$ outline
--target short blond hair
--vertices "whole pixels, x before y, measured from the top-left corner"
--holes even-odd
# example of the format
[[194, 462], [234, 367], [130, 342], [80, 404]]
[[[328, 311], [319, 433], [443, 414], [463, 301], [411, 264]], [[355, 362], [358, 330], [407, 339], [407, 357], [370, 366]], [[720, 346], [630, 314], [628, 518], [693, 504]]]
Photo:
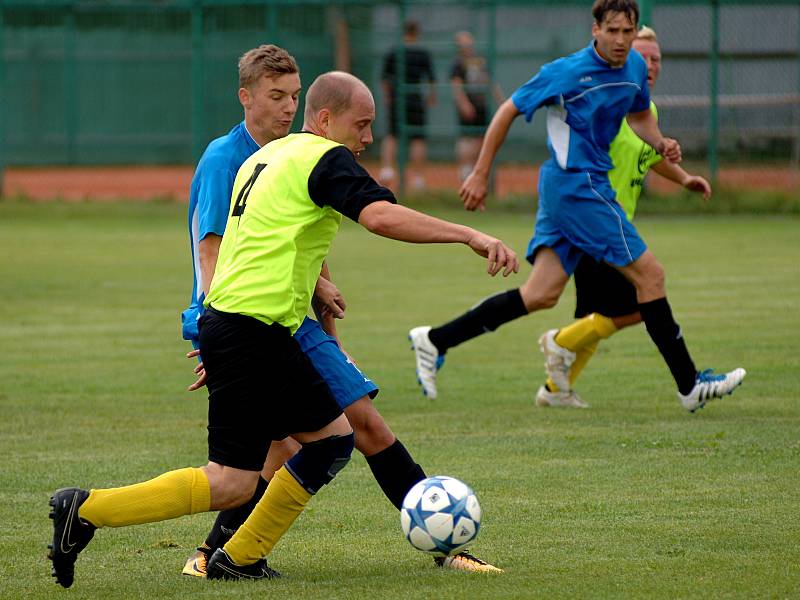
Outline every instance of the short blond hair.
[[298, 73], [299, 69], [294, 57], [283, 48], [270, 44], [265, 44], [248, 51], [240, 57], [238, 64], [240, 88], [249, 88], [263, 76], [274, 77], [286, 74]]
[[653, 42], [658, 43], [657, 36], [655, 30], [650, 27], [646, 26], [642, 26], [640, 30], [638, 31], [636, 39], [649, 41]]

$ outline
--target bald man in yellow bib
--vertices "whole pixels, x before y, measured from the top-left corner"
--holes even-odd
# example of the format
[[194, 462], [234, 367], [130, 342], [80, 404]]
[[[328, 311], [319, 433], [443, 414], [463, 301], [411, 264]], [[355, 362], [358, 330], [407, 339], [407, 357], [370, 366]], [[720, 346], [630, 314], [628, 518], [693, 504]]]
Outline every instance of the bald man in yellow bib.
[[50, 554], [55, 580], [65, 588], [73, 585], [76, 556], [87, 546], [98, 528], [127, 526], [239, 506], [252, 497], [271, 441], [293, 436], [303, 447], [276, 472], [263, 496], [233, 537], [210, 557], [207, 569], [208, 579], [268, 579], [278, 576], [265, 559], [315, 494], [347, 464], [354, 446], [353, 430], [325, 382], [292, 336], [309, 310], [315, 284], [344, 215], [374, 234], [412, 243], [461, 243], [488, 260], [487, 273], [508, 275], [520, 269], [515, 253], [499, 240], [474, 229], [432, 217], [396, 204], [393, 194], [373, 180], [356, 159], [371, 141], [376, 104], [366, 84], [348, 73], [332, 72], [320, 75], [307, 92], [303, 132], [272, 141], [246, 159], [236, 176], [226, 228], [200, 326], [199, 348], [204, 361], [209, 395], [208, 428], [209, 462], [203, 467], [177, 469], [145, 482], [119, 488], [86, 490], [76, 487], [57, 490], [50, 500], [54, 531]]

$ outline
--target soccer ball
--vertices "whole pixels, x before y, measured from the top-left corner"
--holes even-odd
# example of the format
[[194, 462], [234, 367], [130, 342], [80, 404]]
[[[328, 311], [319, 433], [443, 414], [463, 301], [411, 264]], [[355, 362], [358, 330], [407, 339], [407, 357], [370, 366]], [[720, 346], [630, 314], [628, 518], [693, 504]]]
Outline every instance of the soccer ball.
[[457, 479], [446, 476], [435, 476], [420, 481], [410, 489], [405, 498], [401, 510], [401, 526], [406, 539], [416, 548], [422, 551], [440, 555], [448, 555], [456, 553], [476, 538], [480, 527], [481, 517], [481, 509], [476, 495], [466, 484]]

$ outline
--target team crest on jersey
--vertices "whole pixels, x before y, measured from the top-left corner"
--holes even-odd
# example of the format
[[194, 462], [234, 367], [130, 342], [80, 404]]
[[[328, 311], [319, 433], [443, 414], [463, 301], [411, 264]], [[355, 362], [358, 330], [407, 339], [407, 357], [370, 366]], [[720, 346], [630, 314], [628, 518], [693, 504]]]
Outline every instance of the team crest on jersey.
[[640, 174], [644, 174], [647, 170], [647, 166], [652, 158], [655, 154], [655, 151], [652, 147], [645, 143], [643, 143], [639, 155], [637, 167]]

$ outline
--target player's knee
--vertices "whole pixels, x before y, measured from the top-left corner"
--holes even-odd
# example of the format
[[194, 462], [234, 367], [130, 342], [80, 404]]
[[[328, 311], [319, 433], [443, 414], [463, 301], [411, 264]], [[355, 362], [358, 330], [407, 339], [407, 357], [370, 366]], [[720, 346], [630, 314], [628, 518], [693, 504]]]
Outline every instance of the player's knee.
[[663, 268], [658, 261], [654, 260], [647, 265], [647, 268], [642, 286], [645, 293], [648, 298], [655, 298], [663, 296], [665, 291], [665, 273]]
[[549, 292], [542, 295], [541, 300], [541, 308], [546, 309], [552, 308], [556, 306], [558, 302], [560, 294]]
[[471, 159], [473, 152], [472, 147], [471, 140], [464, 138], [459, 138], [456, 143], [456, 153], [459, 161], [465, 161]]
[[245, 486], [229, 490], [229, 501], [228, 503], [230, 507], [235, 507], [243, 505], [250, 500], [255, 492], [255, 481], [254, 484], [250, 486]]
[[277, 470], [282, 466], [301, 449], [301, 444], [292, 438], [288, 437], [283, 440], [277, 441], [272, 441], [265, 461], [261, 473], [261, 477], [267, 481], [271, 480]]
[[395, 436], [368, 396], [364, 396], [348, 406], [344, 411], [347, 418], [354, 431], [355, 437], [355, 447], [366, 456], [370, 456], [390, 446], [395, 440]]
[[633, 269], [631, 280], [637, 288], [637, 290], [642, 289], [653, 291], [663, 290], [664, 286], [665, 276], [664, 270], [658, 259], [649, 251], [647, 251], [632, 264]]
[[353, 425], [355, 432], [355, 442], [357, 449], [366, 456], [374, 454], [390, 446], [396, 440], [395, 436], [385, 421], [378, 413], [368, 415], [356, 425]]
[[252, 472], [251, 476], [247, 477], [233, 477], [227, 476], [217, 480], [211, 485], [211, 508], [214, 510], [225, 510], [238, 507], [244, 504], [250, 500], [255, 492], [256, 486], [258, 479], [258, 473]]
[[354, 436], [352, 432], [348, 434], [339, 436], [335, 435], [316, 441], [303, 444], [301, 450], [285, 464], [287, 469], [306, 491], [312, 494], [317, 493], [323, 486], [331, 481], [348, 463], [354, 447]]
[[659, 288], [663, 290], [665, 286], [665, 273], [664, 269], [660, 263], [656, 261], [651, 268], [649, 278], [653, 287]]
[[272, 442], [269, 449], [268, 458], [274, 458], [275, 463], [282, 465], [298, 452], [302, 447], [300, 443], [290, 437], [288, 437], [283, 440]]
[[557, 304], [560, 294], [551, 290], [537, 289], [526, 289], [522, 294], [525, 307], [528, 313], [544, 309], [548, 309], [553, 307]]

